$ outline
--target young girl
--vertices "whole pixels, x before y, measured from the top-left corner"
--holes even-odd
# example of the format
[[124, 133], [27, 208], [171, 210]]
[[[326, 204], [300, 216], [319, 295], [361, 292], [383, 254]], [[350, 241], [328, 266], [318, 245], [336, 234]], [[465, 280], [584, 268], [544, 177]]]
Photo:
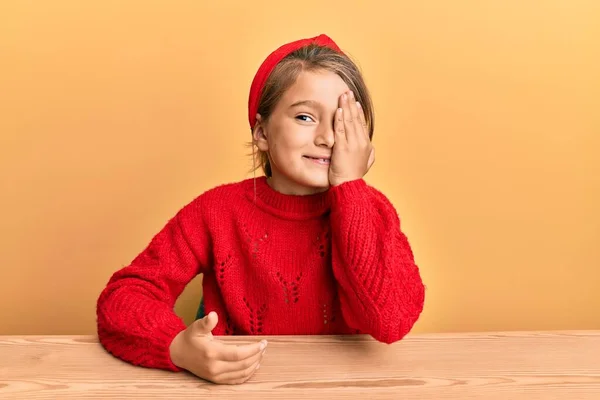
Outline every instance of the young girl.
[[[254, 147], [265, 176], [219, 186], [203, 193], [179, 211], [128, 266], [114, 273], [97, 302], [98, 339], [111, 354], [132, 364], [175, 371], [186, 370], [209, 381], [228, 384], [245, 382], [259, 366], [267, 344], [264, 340], [244, 346], [226, 345], [212, 335], [293, 335], [368, 334], [380, 342], [391, 343], [402, 339], [411, 329], [422, 312], [424, 301], [424, 286], [395, 209], [384, 195], [364, 182], [363, 177], [373, 163], [373, 112], [370, 96], [358, 68], [328, 36], [322, 35], [285, 44], [266, 57], [253, 80], [249, 97], [249, 119]], [[203, 307], [198, 319], [187, 328], [172, 309], [185, 286], [198, 274], [203, 274]]]

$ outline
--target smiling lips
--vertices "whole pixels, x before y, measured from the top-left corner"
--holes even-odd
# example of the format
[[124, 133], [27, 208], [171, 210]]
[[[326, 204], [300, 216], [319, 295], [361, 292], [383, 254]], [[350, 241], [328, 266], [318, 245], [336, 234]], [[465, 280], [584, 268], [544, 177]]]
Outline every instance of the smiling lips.
[[305, 155], [303, 157], [319, 165], [329, 166], [330, 162], [330, 157], [316, 157]]

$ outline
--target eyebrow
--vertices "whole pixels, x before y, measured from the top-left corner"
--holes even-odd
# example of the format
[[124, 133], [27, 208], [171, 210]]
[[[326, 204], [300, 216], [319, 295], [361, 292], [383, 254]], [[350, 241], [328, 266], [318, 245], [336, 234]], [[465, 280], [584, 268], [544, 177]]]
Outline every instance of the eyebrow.
[[323, 108], [322, 104], [316, 101], [312, 100], [300, 100], [302, 101], [298, 101], [292, 104], [289, 108], [292, 108], [304, 105], [307, 106], [315, 108]]

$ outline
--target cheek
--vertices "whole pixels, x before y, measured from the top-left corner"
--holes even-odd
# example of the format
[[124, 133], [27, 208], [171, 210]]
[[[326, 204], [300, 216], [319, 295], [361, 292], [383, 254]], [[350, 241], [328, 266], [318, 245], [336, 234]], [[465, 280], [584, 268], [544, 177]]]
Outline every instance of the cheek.
[[281, 130], [271, 145], [272, 150], [291, 152], [300, 151], [308, 144], [310, 135], [309, 128], [300, 129], [296, 126], [291, 126], [282, 126], [283, 129]]

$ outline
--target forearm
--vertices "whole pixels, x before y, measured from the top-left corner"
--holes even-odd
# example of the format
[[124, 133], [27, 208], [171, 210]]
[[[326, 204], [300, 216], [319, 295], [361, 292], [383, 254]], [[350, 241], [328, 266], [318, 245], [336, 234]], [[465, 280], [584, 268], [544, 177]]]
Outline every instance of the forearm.
[[177, 370], [170, 358], [169, 347], [174, 337], [186, 327], [183, 321], [173, 312], [174, 304], [185, 287], [200, 271], [200, 263], [185, 236], [177, 219], [173, 218], [160, 233], [156, 235], [146, 249], [135, 258], [130, 265], [114, 273], [107, 285], [98, 298], [97, 307], [97, 325], [99, 340], [108, 351], [118, 357], [133, 364], [165, 369]]
[[170, 302], [150, 293], [154, 290], [146, 288], [150, 285], [142, 280], [135, 282], [136, 278], [128, 278], [109, 284], [98, 300], [97, 315], [98, 338], [107, 351], [119, 358], [130, 363], [147, 367], [174, 370], [179, 370], [172, 362], [170, 358], [169, 346], [176, 335], [187, 327], [174, 312]]
[[384, 196], [367, 186], [363, 180], [349, 182], [332, 189], [332, 212], [331, 219], [333, 235], [333, 269], [339, 288], [343, 316], [349, 325], [362, 332], [370, 334], [380, 341], [389, 343], [400, 339], [408, 333], [418, 318], [423, 308], [424, 298], [424, 287], [409, 244], [405, 236], [401, 231], [398, 217], [393, 207]]

